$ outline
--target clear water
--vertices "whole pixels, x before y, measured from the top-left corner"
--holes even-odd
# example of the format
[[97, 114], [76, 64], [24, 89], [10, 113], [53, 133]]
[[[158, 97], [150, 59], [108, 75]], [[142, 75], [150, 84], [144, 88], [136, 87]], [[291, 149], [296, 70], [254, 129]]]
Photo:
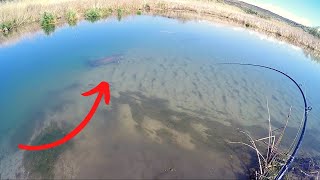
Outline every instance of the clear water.
[[[95, 23], [81, 22], [75, 27], [61, 27], [49, 36], [41, 33], [10, 46], [0, 48], [0, 122], [0, 173], [2, 178], [27, 177], [47, 177], [45, 173], [30, 169], [30, 161], [23, 152], [17, 149], [17, 143], [31, 143], [55, 121], [62, 128], [76, 126], [88, 112], [95, 97], [82, 97], [81, 93], [92, 88], [102, 80], [111, 83], [111, 104], [107, 107], [101, 104], [99, 110], [89, 124], [58, 156], [50, 170], [56, 178], [223, 178], [244, 178], [248, 176], [247, 168], [254, 165], [254, 157], [248, 149], [228, 144], [228, 140], [239, 141], [246, 140], [236, 129], [248, 130], [255, 138], [267, 136], [267, 99], [269, 103], [273, 128], [283, 127], [291, 105], [292, 114], [282, 147], [288, 147], [293, 138], [303, 114], [302, 98], [294, 84], [285, 77], [273, 71], [254, 67], [230, 65], [216, 65], [222, 62], [254, 63], [273, 67], [287, 73], [301, 84], [307, 95], [308, 102], [313, 108], [309, 116], [308, 131], [301, 151], [314, 155], [320, 152], [318, 113], [320, 113], [320, 64], [305, 55], [301, 49], [243, 29], [205, 22], [191, 22], [182, 23], [177, 20], [160, 17], [142, 16], [132, 16], [122, 20], [108, 19]], [[121, 53], [123, 57], [120, 62], [90, 67], [87, 62]]]

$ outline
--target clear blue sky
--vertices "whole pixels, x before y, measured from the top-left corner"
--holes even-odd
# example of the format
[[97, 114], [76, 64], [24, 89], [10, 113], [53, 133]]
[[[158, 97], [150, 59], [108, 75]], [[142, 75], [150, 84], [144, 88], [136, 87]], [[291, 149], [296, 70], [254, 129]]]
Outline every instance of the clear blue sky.
[[[285, 18], [288, 18], [297, 21], [301, 21], [300, 23], [307, 25], [316, 26], [320, 26], [320, 0], [241, 0], [243, 1], [257, 5], [266, 6], [261, 8], [263, 8], [270, 7], [267, 9], [273, 11], [277, 11], [279, 12], [274, 12], [283, 16], [289, 16]], [[293, 16], [289, 15], [292, 14]]]

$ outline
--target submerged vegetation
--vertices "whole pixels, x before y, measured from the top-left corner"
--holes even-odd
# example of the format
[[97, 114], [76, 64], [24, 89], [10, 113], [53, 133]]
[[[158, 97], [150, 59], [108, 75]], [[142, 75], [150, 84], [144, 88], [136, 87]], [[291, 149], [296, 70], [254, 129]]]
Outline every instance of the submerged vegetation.
[[[65, 151], [70, 144], [71, 143], [67, 143], [65, 144], [55, 148], [47, 149], [49, 150], [37, 151], [25, 151], [24, 153], [23, 162], [24, 166], [29, 173], [29, 178], [35, 178], [50, 179], [54, 178], [54, 168], [55, 163], [58, 159], [59, 155]], [[68, 129], [65, 129], [60, 127], [55, 123], [51, 123], [48, 127], [43, 130], [43, 132], [38, 135], [32, 142], [33, 145], [44, 144], [49, 143], [61, 138], [68, 132]]]
[[289, 179], [287, 180], [293, 179], [298, 176], [299, 177], [302, 179], [312, 179], [319, 180], [320, 174], [320, 157], [313, 157], [304, 155], [304, 156], [295, 159], [292, 166], [294, 166], [293, 167], [290, 172], [286, 175], [285, 179]]

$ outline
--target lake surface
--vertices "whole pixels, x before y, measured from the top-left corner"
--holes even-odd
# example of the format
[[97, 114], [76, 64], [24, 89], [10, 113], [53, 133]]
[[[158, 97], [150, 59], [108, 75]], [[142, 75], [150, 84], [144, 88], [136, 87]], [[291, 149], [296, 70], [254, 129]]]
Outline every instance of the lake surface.
[[[317, 157], [320, 151], [319, 129], [320, 97], [320, 64], [306, 55], [301, 49], [245, 29], [206, 22], [187, 21], [183, 23], [178, 20], [161, 17], [143, 16], [130, 16], [119, 21], [112, 18], [94, 23], [82, 21], [76, 27], [62, 26], [48, 36], [39, 32], [12, 45], [0, 47], [0, 172], [1, 178], [34, 178], [39, 177], [56, 178], [248, 178], [248, 169], [254, 167], [256, 160], [253, 152], [243, 146], [226, 143], [230, 141], [247, 141], [238, 129], [248, 131], [257, 139], [268, 135], [267, 127], [268, 123], [267, 100], [269, 104], [272, 124], [274, 129], [284, 126], [291, 105], [292, 113], [282, 145], [283, 149], [291, 144], [303, 115], [303, 101], [298, 89], [289, 79], [278, 73], [262, 68], [246, 66], [216, 64], [228, 62], [251, 63], [269, 66], [287, 73], [303, 86], [309, 105], [314, 108], [310, 113], [306, 134], [301, 151]], [[53, 150], [40, 153], [19, 151], [16, 144], [22, 143], [27, 144], [48, 143], [64, 134], [81, 122], [93, 104], [95, 97], [84, 97], [80, 94], [94, 88], [100, 81], [108, 81], [111, 86], [111, 103], [107, 106], [101, 103], [97, 112], [85, 129], [70, 142]], [[98, 63], [92, 66], [92, 62], [105, 58], [111, 63]]]

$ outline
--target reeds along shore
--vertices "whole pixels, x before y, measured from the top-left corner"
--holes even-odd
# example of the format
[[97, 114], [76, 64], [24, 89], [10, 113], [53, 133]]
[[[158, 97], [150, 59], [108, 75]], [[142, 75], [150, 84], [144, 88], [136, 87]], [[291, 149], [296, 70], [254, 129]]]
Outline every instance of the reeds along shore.
[[9, 39], [3, 36], [14, 36], [15, 32], [26, 26], [37, 24], [43, 26], [54, 25], [67, 22], [72, 26], [80, 19], [86, 19], [92, 21], [112, 15], [118, 16], [120, 20], [122, 15], [133, 14], [149, 13], [170, 16], [184, 16], [189, 19], [193, 17], [208, 19], [212, 19], [215, 21], [230, 23], [252, 29], [286, 41], [302, 48], [316, 57], [320, 57], [320, 39], [317, 35], [311, 34], [299, 27], [295, 27], [290, 25], [285, 22], [280, 21], [251, 10], [244, 10], [234, 6], [223, 3], [223, 0], [210, 1], [202, 0], [120, 0], [45, 0], [18, 0], [14, 1], [0, 2], [0, 31], [2, 32], [0, 36], [0, 45]]

